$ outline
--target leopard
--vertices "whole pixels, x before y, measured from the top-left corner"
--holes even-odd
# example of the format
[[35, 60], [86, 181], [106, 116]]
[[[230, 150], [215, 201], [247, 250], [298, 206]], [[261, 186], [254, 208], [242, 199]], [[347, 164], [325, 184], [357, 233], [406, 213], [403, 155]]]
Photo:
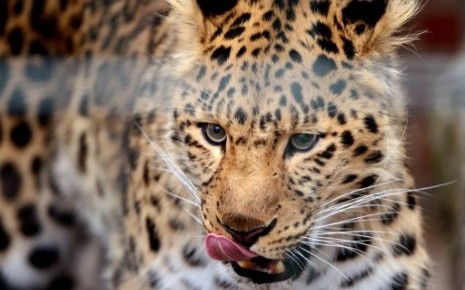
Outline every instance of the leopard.
[[416, 0], [221, 0], [151, 0], [17, 1], [0, 2], [0, 288], [9, 290], [26, 289], [142, 289], [341, 289], [419, 290], [429, 288], [430, 264], [422, 232], [422, 216], [414, 180], [410, 172], [404, 139], [407, 122], [407, 102], [402, 87], [397, 50], [415, 37], [401, 31], [421, 6]]

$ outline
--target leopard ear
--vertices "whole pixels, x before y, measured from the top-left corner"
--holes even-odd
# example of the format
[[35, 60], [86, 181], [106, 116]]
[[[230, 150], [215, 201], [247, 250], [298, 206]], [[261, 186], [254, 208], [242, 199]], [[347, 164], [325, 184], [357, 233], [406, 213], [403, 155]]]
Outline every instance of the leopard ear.
[[[395, 48], [412, 40], [412, 37], [399, 35], [400, 30], [406, 22], [412, 18], [419, 10], [418, 0], [338, 0], [330, 1], [312, 0], [313, 9], [320, 10], [326, 5], [328, 6], [328, 21], [334, 21], [344, 46], [344, 50], [348, 58], [361, 57], [368, 55], [383, 55], [392, 52]], [[327, 5], [331, 2], [332, 5]]]
[[235, 7], [238, 1], [239, 0], [196, 0], [198, 6], [202, 12], [205, 17], [222, 15], [228, 11], [229, 11]]
[[222, 15], [231, 10], [237, 5], [239, 0], [167, 0], [176, 11], [190, 11], [191, 13], [200, 12], [204, 18], [208, 18]]
[[179, 60], [181, 71], [188, 71], [188, 66], [184, 65], [187, 63], [193, 63], [192, 60], [196, 60], [203, 54], [205, 49], [204, 44], [209, 34], [217, 30], [221, 25], [222, 19], [228, 16], [231, 11], [235, 9], [240, 0], [167, 0], [172, 9], [166, 21], [172, 28], [172, 33], [176, 34], [176, 38], [179, 49], [175, 59]]

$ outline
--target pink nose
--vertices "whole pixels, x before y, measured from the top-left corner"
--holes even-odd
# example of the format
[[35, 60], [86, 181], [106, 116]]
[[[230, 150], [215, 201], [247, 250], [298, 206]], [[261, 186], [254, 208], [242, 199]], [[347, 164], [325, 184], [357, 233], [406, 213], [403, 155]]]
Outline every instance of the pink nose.
[[227, 237], [211, 233], [207, 235], [205, 242], [208, 255], [213, 259], [221, 261], [236, 261], [247, 260], [258, 256], [257, 254], [251, 251], [237, 243], [228, 238]]

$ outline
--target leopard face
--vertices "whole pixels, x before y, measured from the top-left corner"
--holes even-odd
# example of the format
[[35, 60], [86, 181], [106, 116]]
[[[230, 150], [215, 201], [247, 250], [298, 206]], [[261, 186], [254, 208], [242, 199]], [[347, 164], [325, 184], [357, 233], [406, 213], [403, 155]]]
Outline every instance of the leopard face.
[[[279, 281], [299, 276], [318, 247], [320, 232], [348, 227], [354, 217], [368, 216], [372, 211], [367, 204], [360, 201], [356, 210], [335, 211], [336, 205], [349, 205], [350, 201], [370, 194], [377, 185], [397, 174], [392, 172], [402, 164], [403, 153], [400, 128], [405, 120], [401, 97], [390, 94], [385, 88], [397, 79], [392, 55], [379, 56], [385, 49], [379, 27], [386, 26], [394, 2], [302, 1], [229, 1], [229, 6], [210, 6], [199, 1], [199, 14], [203, 22], [200, 29], [198, 63], [184, 73], [190, 86], [177, 97], [173, 138], [178, 143], [187, 175], [198, 190], [201, 202], [201, 215], [206, 232], [226, 236], [259, 255], [250, 264], [233, 262], [232, 267], [239, 275], [249, 277], [256, 283]], [[362, 7], [377, 12], [368, 17], [353, 12]]]

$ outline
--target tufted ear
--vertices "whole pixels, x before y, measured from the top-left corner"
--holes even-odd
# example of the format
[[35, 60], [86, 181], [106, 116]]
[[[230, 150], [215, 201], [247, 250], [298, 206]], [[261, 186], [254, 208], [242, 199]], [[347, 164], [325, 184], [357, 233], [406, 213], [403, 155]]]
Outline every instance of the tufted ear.
[[216, 16], [221, 15], [234, 8], [239, 0], [168, 0], [169, 3], [174, 7], [178, 9], [190, 7], [199, 9], [205, 17]]
[[216, 31], [221, 29], [221, 24], [223, 20], [233, 10], [237, 8], [241, 1], [251, 1], [249, 0], [166, 0], [173, 7], [167, 20], [171, 25], [177, 29], [178, 43], [186, 44], [187, 49], [178, 54], [178, 60], [184, 64], [183, 70], [188, 68], [184, 63], [189, 63], [188, 60], [194, 59], [202, 54], [205, 48], [202, 46], [205, 40], [208, 39], [208, 35]]
[[214, 16], [221, 15], [225, 13], [235, 7], [238, 1], [239, 0], [196, 0], [198, 6], [202, 12], [204, 16], [208, 17], [209, 16]]
[[195, 13], [200, 11], [203, 17], [209, 18], [211, 17], [218, 16], [222, 15], [231, 10], [237, 5], [239, 0], [168, 0], [169, 3], [174, 7], [176, 11], [189, 11]]
[[336, 0], [332, 1], [312, 0], [311, 5], [312, 9], [318, 13], [327, 13], [328, 21], [334, 21], [344, 44], [343, 48], [348, 58], [358, 57], [366, 55], [383, 55], [390, 52], [395, 48], [412, 40], [409, 36], [400, 36], [398, 33], [402, 26], [418, 12], [419, 6], [417, 0]]

